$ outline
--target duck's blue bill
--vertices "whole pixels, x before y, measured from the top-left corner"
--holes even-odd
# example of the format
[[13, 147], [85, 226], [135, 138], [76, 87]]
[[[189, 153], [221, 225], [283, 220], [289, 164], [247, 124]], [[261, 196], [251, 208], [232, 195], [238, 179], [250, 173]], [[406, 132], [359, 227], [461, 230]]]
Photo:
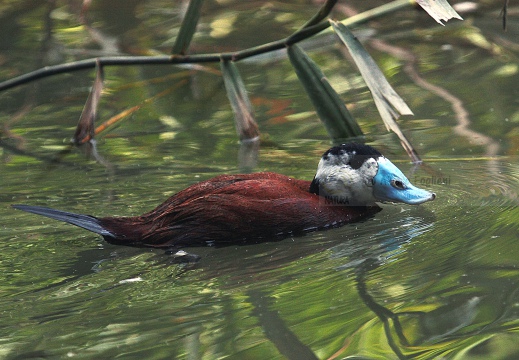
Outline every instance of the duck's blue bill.
[[392, 163], [388, 159], [381, 157], [378, 161], [378, 171], [373, 180], [373, 193], [377, 201], [386, 202], [384, 201], [395, 202], [400, 202], [413, 205], [420, 204], [427, 201], [431, 201], [435, 199], [435, 194], [425, 190], [418, 188], [411, 184], [405, 175]]

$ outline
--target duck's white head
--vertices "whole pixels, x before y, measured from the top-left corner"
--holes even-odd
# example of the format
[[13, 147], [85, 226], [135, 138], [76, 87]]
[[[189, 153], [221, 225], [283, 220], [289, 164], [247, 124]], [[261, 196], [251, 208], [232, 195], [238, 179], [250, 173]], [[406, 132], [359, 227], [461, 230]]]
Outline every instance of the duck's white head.
[[377, 202], [400, 202], [408, 204], [418, 204], [435, 199], [435, 194], [413, 186], [404, 174], [392, 163], [379, 152], [370, 146], [361, 144], [342, 144], [326, 151], [319, 162], [317, 172], [310, 187], [310, 192], [320, 195], [333, 203], [354, 206], [368, 206], [373, 205]]

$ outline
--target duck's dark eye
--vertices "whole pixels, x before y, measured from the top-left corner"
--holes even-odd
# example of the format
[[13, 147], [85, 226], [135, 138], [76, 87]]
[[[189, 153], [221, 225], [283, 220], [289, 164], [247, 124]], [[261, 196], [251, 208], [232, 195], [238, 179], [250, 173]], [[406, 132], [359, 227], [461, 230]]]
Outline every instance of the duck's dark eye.
[[391, 180], [391, 185], [396, 188], [401, 190], [405, 189], [405, 186], [403, 182], [399, 180]]

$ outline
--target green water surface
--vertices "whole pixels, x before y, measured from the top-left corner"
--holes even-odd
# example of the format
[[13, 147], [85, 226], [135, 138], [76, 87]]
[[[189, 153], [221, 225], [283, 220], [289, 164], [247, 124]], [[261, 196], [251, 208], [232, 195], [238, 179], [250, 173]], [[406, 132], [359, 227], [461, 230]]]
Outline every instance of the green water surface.
[[[394, 161], [415, 184], [437, 193], [436, 201], [417, 206], [384, 204], [382, 212], [363, 222], [294, 238], [248, 246], [189, 249], [203, 258], [196, 264], [177, 264], [162, 251], [116, 247], [81, 229], [10, 208], [13, 203], [40, 205], [97, 216], [142, 214], [189, 185], [220, 174], [247, 171], [273, 171], [310, 181], [320, 156], [331, 144], [283, 51], [237, 63], [251, 98], [262, 137], [258, 155], [244, 160], [234, 128], [232, 113], [217, 64], [204, 64], [196, 69], [174, 66], [108, 67], [97, 124], [137, 105], [142, 107], [97, 137], [97, 159], [69, 144], [94, 76], [90, 70], [48, 78], [0, 93], [0, 354], [0, 358], [163, 359], [394, 359], [400, 358], [519, 359], [519, 202], [519, 24], [517, 8], [510, 8], [506, 33], [498, 16], [502, 1], [481, 1], [480, 9], [442, 27], [416, 9], [406, 9], [358, 28], [359, 34], [372, 35], [365, 45], [415, 114], [398, 122], [424, 160], [423, 166], [412, 167], [396, 136], [387, 133], [362, 79], [336, 39], [330, 34], [302, 42], [358, 120], [368, 142]], [[0, 81], [46, 65], [113, 54], [110, 39], [119, 41], [121, 54], [139, 54], [154, 50], [168, 53], [180, 24], [180, 3], [156, 0], [95, 2], [86, 15], [97, 34], [78, 23], [81, 1], [55, 1], [55, 6], [28, 1], [4, 1], [0, 6]], [[207, 1], [190, 51], [200, 53], [238, 50], [288, 36], [316, 12], [319, 6], [310, 1]], [[364, 10], [382, 3], [375, 1], [340, 2], [334, 18], [345, 19], [345, 4]], [[169, 94], [153, 98], [168, 88]]]

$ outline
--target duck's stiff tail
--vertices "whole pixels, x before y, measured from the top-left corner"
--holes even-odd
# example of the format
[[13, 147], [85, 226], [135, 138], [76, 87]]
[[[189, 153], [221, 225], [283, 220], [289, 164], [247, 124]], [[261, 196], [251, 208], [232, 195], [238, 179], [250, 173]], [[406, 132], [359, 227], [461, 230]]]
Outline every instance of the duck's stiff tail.
[[16, 209], [40, 215], [71, 224], [101, 235], [106, 238], [112, 238], [115, 236], [110, 232], [101, 225], [101, 221], [97, 218], [92, 216], [72, 213], [49, 208], [37, 206], [15, 204], [10, 206]]

